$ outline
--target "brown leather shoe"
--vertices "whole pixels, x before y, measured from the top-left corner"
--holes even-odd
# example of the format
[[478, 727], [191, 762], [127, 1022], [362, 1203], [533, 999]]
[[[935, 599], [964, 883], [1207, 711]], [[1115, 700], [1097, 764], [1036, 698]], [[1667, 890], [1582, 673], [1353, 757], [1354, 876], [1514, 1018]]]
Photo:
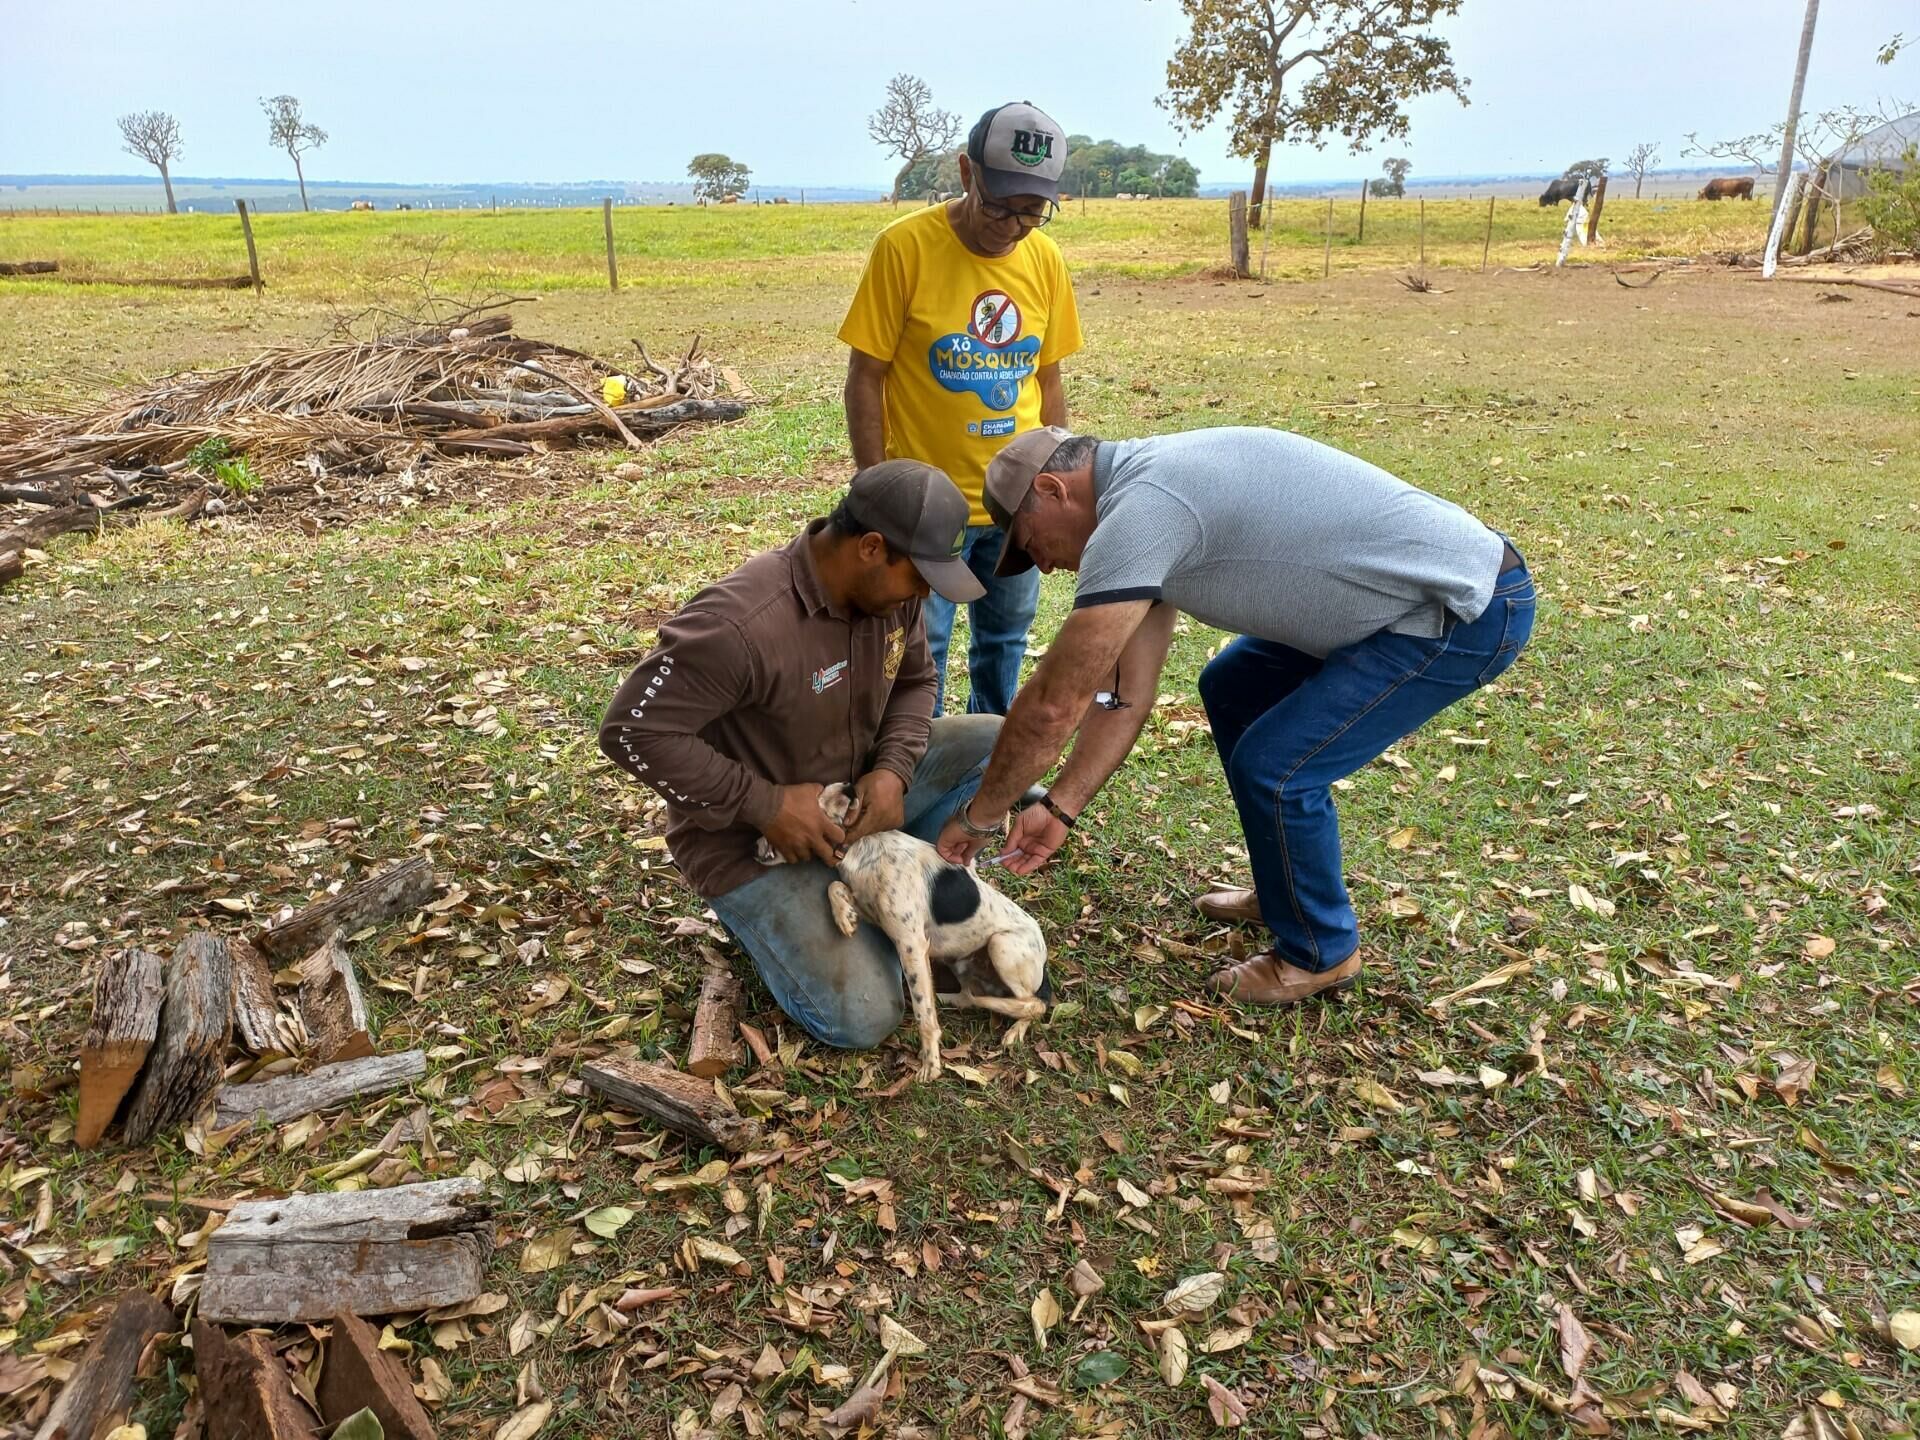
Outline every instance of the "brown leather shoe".
[[1281, 1006], [1294, 1005], [1312, 998], [1351, 989], [1361, 969], [1361, 958], [1358, 952], [1330, 970], [1315, 972], [1303, 970], [1267, 952], [1215, 973], [1207, 982], [1210, 988], [1240, 1003]]
[[1257, 894], [1251, 889], [1224, 887], [1210, 892], [1199, 898], [1196, 903], [1198, 910], [1209, 919], [1225, 923], [1261, 923], [1262, 919]]

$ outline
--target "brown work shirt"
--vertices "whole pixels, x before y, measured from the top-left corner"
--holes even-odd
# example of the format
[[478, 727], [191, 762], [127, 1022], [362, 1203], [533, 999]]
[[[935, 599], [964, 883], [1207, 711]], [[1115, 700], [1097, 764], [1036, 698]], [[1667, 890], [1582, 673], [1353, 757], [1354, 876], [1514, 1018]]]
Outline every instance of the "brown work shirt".
[[777, 813], [777, 788], [788, 784], [851, 782], [874, 770], [891, 771], [907, 785], [927, 747], [936, 685], [919, 601], [910, 601], [882, 617], [830, 605], [808, 543], [825, 522], [817, 521], [789, 545], [759, 555], [698, 594], [660, 629], [658, 645], [623, 683], [600, 726], [602, 752], [668, 801], [668, 843], [682, 875], [703, 898], [721, 895], [765, 872], [753, 856], [760, 829]]

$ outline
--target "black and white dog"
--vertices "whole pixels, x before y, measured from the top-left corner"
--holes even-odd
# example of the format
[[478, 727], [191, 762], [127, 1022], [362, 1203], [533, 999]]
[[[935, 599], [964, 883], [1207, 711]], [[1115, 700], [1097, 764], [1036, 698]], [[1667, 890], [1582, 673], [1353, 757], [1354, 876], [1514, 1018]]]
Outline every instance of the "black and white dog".
[[[1030, 1021], [1043, 1015], [1046, 944], [1038, 922], [969, 869], [946, 862], [931, 844], [896, 830], [867, 835], [848, 847], [838, 866], [839, 878], [828, 886], [828, 899], [837, 928], [852, 938], [862, 917], [883, 931], [896, 947], [920, 1037], [921, 1059], [916, 1078], [929, 1082], [941, 1074], [940, 1030], [935, 999], [960, 1007], [984, 1009], [1016, 1020], [1008, 1039], [1018, 1039]], [[820, 808], [836, 823], [845, 824], [853, 804], [848, 785], [836, 784], [823, 789]], [[936, 997], [930, 963], [936, 959], [951, 968], [961, 991]], [[764, 837], [756, 853], [762, 864], [780, 863]]]

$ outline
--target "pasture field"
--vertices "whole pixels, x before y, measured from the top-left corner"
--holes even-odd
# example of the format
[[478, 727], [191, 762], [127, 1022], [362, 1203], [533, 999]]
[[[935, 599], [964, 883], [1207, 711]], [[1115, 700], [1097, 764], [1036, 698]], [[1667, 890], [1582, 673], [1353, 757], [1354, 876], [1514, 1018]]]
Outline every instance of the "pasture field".
[[[139, 1200], [326, 1188], [319, 1172], [376, 1144], [413, 1104], [372, 1102], [316, 1128], [74, 1153], [72, 1067], [97, 957], [204, 923], [231, 932], [386, 856], [431, 853], [452, 903], [355, 946], [382, 1051], [426, 1046], [433, 1143], [397, 1150], [387, 1171], [484, 1175], [497, 1204], [496, 1311], [454, 1327], [398, 1326], [446, 1436], [487, 1436], [524, 1401], [554, 1406], [542, 1437], [803, 1433], [882, 1357], [882, 1315], [926, 1341], [881, 1415], [882, 1434], [976, 1436], [1211, 1435], [1208, 1380], [1231, 1391], [1259, 1436], [1561, 1436], [1581, 1336], [1587, 1425], [1620, 1434], [1909, 1435], [1920, 1420], [1920, 1356], [1902, 1346], [1920, 1290], [1920, 321], [1897, 296], [1757, 280], [1705, 266], [1629, 290], [1591, 262], [1560, 274], [1497, 268], [1550, 256], [1552, 214], [1516, 205], [1483, 275], [1473, 214], [1428, 204], [1431, 294], [1404, 289], [1410, 216], [1383, 204], [1322, 282], [1315, 207], [1283, 202], [1266, 286], [1219, 281], [1224, 205], [1096, 205], [1057, 230], [1077, 275], [1090, 347], [1066, 365], [1074, 423], [1110, 437], [1229, 422], [1288, 426], [1358, 452], [1510, 531], [1540, 579], [1541, 623], [1517, 667], [1348, 782], [1340, 798], [1351, 882], [1374, 959], [1346, 1001], [1288, 1015], [1209, 1005], [1198, 980], [1252, 937], [1203, 923], [1189, 897], [1244, 870], [1237, 830], [1193, 686], [1219, 635], [1184, 621], [1149, 730], [1052, 871], [1007, 887], [1048, 926], [1060, 1006], [1015, 1050], [983, 1016], [951, 1017], [949, 1074], [910, 1086], [912, 1031], [872, 1055], [794, 1046], [728, 1085], [788, 1141], [785, 1160], [733, 1168], [613, 1121], [574, 1080], [593, 1053], [682, 1054], [704, 946], [733, 953], [665, 864], [658, 807], [597, 755], [593, 725], [662, 617], [710, 578], [824, 510], [848, 475], [835, 330], [881, 208], [623, 214], [622, 292], [600, 293], [598, 215], [265, 217], [266, 296], [0, 281], [0, 393], [37, 404], [321, 335], [342, 316], [418, 303], [425, 257], [442, 294], [521, 293], [516, 329], [609, 356], [640, 335], [658, 352], [699, 332], [765, 401], [742, 423], [674, 436], [641, 453], [556, 453], [516, 467], [432, 464], [307, 533], [283, 516], [69, 539], [0, 596], [0, 995], [6, 1067], [0, 1224], [38, 1231], [0, 1267], [0, 1330], [17, 1358], [62, 1349], [124, 1285], [163, 1289], [198, 1257], [196, 1212]], [[0, 259], [47, 254], [116, 275], [233, 268], [231, 221], [0, 221]], [[1760, 209], [1614, 204], [1605, 256], [1755, 247]], [[1173, 1285], [1220, 1272], [1177, 1388], [1149, 1331]], [[135, 1416], [163, 1437], [188, 1406], [190, 1361], [175, 1347], [141, 1389]], [[1066, 614], [1070, 577], [1047, 581], [1036, 645]], [[733, 1246], [742, 1263], [682, 1267], [689, 1238]], [[1082, 1259], [1106, 1282], [1077, 1312], [1068, 1274]], [[628, 1315], [610, 1307], [631, 1286], [676, 1290]], [[770, 1345], [789, 1382], [753, 1378]]]
[[[263, 276], [275, 292], [299, 298], [338, 298], [430, 273], [442, 287], [555, 290], [606, 288], [602, 214], [595, 208], [491, 213], [410, 212], [266, 214], [253, 223]], [[758, 285], [768, 264], [799, 261], [856, 273], [875, 230], [902, 212], [884, 205], [625, 208], [615, 212], [616, 254], [623, 286], [689, 295]], [[57, 259], [70, 277], [134, 279], [244, 274], [247, 262], [238, 216], [229, 213], [168, 216], [0, 216], [0, 260]], [[1109, 200], [1065, 205], [1051, 231], [1084, 277], [1166, 278], [1228, 263], [1226, 204], [1218, 200], [1122, 202]], [[1583, 261], [1760, 249], [1768, 217], [1764, 204], [1608, 200], [1603, 216], [1604, 249], [1574, 251]], [[1332, 266], [1338, 272], [1415, 265], [1419, 260], [1420, 200], [1369, 200], [1360, 242], [1360, 203], [1355, 199], [1334, 202]], [[1326, 202], [1284, 199], [1276, 204], [1266, 260], [1269, 278], [1319, 278], [1326, 259]], [[1491, 266], [1552, 261], [1567, 209], [1504, 197], [1494, 204]], [[1486, 236], [1487, 201], [1426, 200], [1427, 263], [1438, 268], [1479, 268]], [[1258, 264], [1262, 237], [1251, 245]]]

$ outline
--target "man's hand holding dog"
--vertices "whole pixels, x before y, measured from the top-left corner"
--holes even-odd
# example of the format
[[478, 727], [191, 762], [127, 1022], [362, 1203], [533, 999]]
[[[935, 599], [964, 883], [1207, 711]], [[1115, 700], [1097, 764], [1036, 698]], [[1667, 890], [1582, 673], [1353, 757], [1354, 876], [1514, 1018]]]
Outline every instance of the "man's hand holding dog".
[[857, 779], [853, 788], [853, 804], [843, 842], [849, 845], [870, 834], [900, 829], [905, 822], [904, 807], [905, 783], [896, 773], [886, 770], [874, 770]]
[[779, 787], [779, 808], [762, 832], [781, 858], [790, 863], [814, 858], [829, 866], [836, 865], [849, 838], [842, 828], [822, 812], [820, 801], [823, 787], [819, 784], [804, 783]]

